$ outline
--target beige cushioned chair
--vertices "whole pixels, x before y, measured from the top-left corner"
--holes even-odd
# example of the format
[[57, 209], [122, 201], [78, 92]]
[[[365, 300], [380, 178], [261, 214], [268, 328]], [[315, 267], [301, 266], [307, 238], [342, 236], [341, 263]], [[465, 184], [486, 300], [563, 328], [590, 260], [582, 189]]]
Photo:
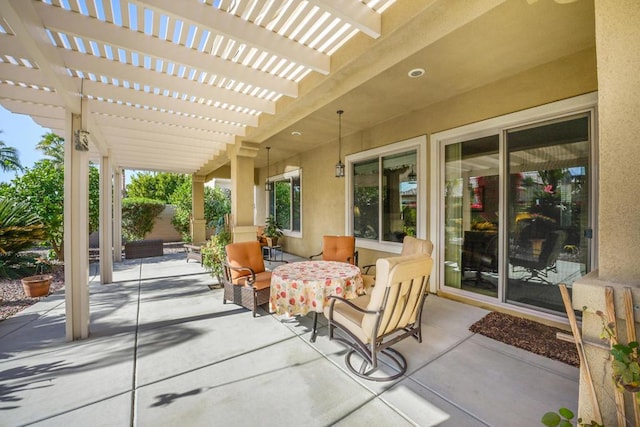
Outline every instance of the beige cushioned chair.
[[260, 242], [256, 240], [229, 244], [225, 248], [228, 259], [223, 264], [223, 280], [224, 288], [223, 303], [230, 301], [251, 310], [255, 318], [257, 306], [268, 303], [270, 295], [271, 272], [265, 269]]
[[355, 249], [355, 236], [323, 236], [323, 243], [322, 250], [319, 254], [313, 255], [308, 258], [312, 259], [318, 256], [322, 256], [322, 260], [327, 261], [336, 261], [349, 263], [357, 266], [358, 253]]
[[[411, 336], [421, 342], [421, 318], [423, 306], [427, 293], [428, 280], [431, 273], [433, 262], [430, 256], [423, 254], [378, 259], [376, 263], [376, 283], [370, 294], [348, 300], [335, 296], [330, 296], [331, 303], [324, 311], [329, 327], [329, 339], [341, 341], [351, 348], [345, 356], [346, 365], [355, 374], [363, 378], [379, 381], [393, 380], [403, 375], [407, 369], [406, 359], [397, 351], [389, 347], [401, 340]], [[379, 370], [379, 356], [384, 354], [384, 359], [397, 372], [387, 375], [381, 376]], [[352, 359], [356, 353], [362, 359], [361, 366], [356, 368]], [[336, 329], [340, 331], [340, 337], [334, 334]]]
[[[426, 254], [431, 256], [433, 251], [433, 244], [430, 240], [420, 239], [410, 236], [405, 236], [403, 240], [402, 248], [400, 256], [404, 256], [418, 254]], [[375, 264], [362, 266], [364, 288], [368, 291], [375, 283]]]

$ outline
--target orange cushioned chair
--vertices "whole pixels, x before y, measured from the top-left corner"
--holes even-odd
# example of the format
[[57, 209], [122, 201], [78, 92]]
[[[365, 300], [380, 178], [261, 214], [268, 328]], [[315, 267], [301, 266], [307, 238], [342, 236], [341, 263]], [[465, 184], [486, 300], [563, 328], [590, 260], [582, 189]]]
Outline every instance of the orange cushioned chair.
[[308, 257], [311, 259], [321, 255], [323, 261], [333, 261], [346, 262], [357, 266], [358, 258], [358, 253], [355, 249], [355, 236], [323, 236], [323, 243], [322, 252], [318, 254]]
[[257, 306], [268, 303], [270, 295], [271, 272], [265, 270], [260, 243], [255, 241], [228, 244], [226, 248], [227, 260], [223, 264], [223, 276], [224, 290], [223, 303], [230, 301], [251, 310], [255, 318]]

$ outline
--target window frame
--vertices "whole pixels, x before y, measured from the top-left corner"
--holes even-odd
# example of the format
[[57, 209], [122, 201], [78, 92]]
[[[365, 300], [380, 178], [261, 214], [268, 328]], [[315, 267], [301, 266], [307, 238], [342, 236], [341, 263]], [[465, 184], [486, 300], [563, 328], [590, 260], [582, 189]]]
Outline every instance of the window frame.
[[[266, 199], [267, 216], [271, 215], [271, 205], [273, 198], [273, 194], [275, 191], [275, 184], [279, 181], [288, 181], [293, 189], [293, 179], [298, 178], [300, 185], [299, 206], [300, 230], [296, 231], [285, 228], [283, 230], [284, 235], [297, 238], [302, 238], [303, 222], [303, 218], [302, 214], [303, 210], [302, 205], [303, 180], [302, 175], [302, 168], [292, 170], [284, 172], [284, 173], [268, 177], [269, 180], [272, 184], [272, 190]], [[292, 190], [291, 194], [290, 205], [290, 218], [294, 219], [293, 210], [293, 203], [294, 199]]]
[[[427, 138], [425, 134], [380, 147], [345, 156], [345, 235], [354, 235], [354, 183], [353, 176], [355, 163], [375, 158], [379, 159], [386, 156], [413, 150], [416, 151], [417, 194], [416, 217], [416, 237], [426, 239], [428, 221], [427, 216], [427, 164], [426, 160], [427, 146]], [[379, 240], [375, 241], [368, 239], [356, 238], [356, 247], [392, 253], [400, 253], [402, 246], [402, 242], [392, 242]], [[384, 213], [380, 212], [379, 223], [383, 220]]]

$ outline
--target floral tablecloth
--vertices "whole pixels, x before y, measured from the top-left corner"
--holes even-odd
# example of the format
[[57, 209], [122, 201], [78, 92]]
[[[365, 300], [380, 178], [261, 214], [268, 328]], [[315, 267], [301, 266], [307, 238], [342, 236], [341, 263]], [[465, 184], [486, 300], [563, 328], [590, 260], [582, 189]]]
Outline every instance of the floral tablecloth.
[[360, 270], [357, 266], [341, 262], [329, 261], [305, 261], [286, 264], [279, 266], [272, 271], [270, 302], [271, 310], [278, 314], [305, 315], [309, 312], [322, 312], [324, 306], [329, 304], [329, 295], [336, 295], [348, 299], [352, 299], [364, 292], [363, 281]]

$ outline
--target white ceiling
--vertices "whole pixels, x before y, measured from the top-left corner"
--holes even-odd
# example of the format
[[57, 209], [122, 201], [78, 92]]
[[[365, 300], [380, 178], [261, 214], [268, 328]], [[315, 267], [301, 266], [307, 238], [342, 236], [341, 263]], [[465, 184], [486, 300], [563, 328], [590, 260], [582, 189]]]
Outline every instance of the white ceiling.
[[[110, 153], [115, 166], [128, 169], [207, 174], [228, 163], [226, 152], [228, 145], [245, 141], [270, 146], [272, 162], [337, 139], [337, 109], [344, 109], [343, 134], [353, 132], [427, 106], [513, 74], [594, 46], [593, 0], [580, 0], [571, 4], [558, 4], [548, 0], [530, 4], [524, 0], [303, 0], [0, 0], [0, 102], [7, 110], [32, 116], [40, 124], [64, 136], [65, 111], [89, 110], [86, 121], [94, 157]], [[422, 79], [409, 79], [406, 72], [415, 67], [427, 68], [427, 74]], [[256, 165], [266, 163], [266, 150], [261, 150]], [[303, 133], [298, 137], [290, 136], [293, 129]]]

